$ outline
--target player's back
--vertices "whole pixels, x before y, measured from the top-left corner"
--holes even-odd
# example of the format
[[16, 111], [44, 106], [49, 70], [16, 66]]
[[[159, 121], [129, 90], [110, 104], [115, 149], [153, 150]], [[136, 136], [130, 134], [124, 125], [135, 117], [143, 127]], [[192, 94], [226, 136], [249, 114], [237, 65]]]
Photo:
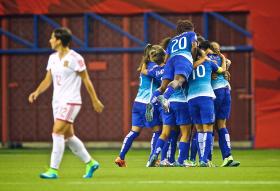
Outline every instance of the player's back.
[[192, 43], [196, 40], [196, 36], [195, 32], [191, 31], [187, 32], [185, 32], [172, 38], [169, 43], [166, 51], [170, 58], [171, 58], [177, 55], [181, 55], [185, 57], [190, 61], [192, 62], [193, 61], [191, 53], [192, 47]]
[[[149, 103], [152, 92], [156, 90], [160, 85], [154, 78], [148, 75], [140, 74], [140, 81], [139, 85], [138, 92], [135, 99], [136, 102], [147, 103]], [[149, 62], [147, 65], [148, 70], [154, 67], [156, 64], [152, 62]]]
[[[211, 83], [214, 90], [217, 89], [225, 87], [230, 87], [230, 85], [228, 81], [224, 78], [223, 74], [217, 74], [217, 79], [212, 79]], [[208, 54], [207, 56], [212, 60], [216, 62], [219, 67], [221, 67], [222, 63], [222, 59], [219, 55], [215, 54]]]
[[211, 83], [211, 77], [212, 71], [214, 72], [218, 70], [218, 66], [214, 63], [210, 61], [205, 61], [204, 63], [200, 65], [194, 70], [193, 71], [192, 75], [190, 75], [188, 82], [188, 93], [187, 100], [194, 99], [192, 98], [203, 96], [211, 97], [215, 98], [215, 95], [212, 88]]

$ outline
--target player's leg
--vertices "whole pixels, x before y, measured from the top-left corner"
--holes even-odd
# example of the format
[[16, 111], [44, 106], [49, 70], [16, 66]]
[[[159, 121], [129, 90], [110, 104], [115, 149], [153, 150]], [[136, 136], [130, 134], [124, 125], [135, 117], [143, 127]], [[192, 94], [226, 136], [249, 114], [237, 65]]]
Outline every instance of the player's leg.
[[171, 129], [170, 134], [168, 139], [165, 143], [165, 144], [161, 152], [161, 161], [160, 166], [173, 166], [173, 165], [175, 161], [175, 155], [177, 147], [177, 142], [180, 131], [179, 130], [176, 126], [172, 126]]
[[123, 143], [120, 152], [119, 156], [115, 159], [115, 163], [120, 167], [126, 167], [125, 157], [127, 153], [131, 147], [134, 140], [139, 136], [142, 129], [141, 127], [136, 126], [132, 126], [132, 127], [131, 131], [127, 134], [123, 141]]
[[156, 144], [159, 137], [161, 133], [161, 126], [157, 125], [157, 126], [152, 127], [152, 131], [153, 133], [151, 141], [151, 152], [149, 158], [150, 159], [152, 155], [153, 154], [156, 147]]
[[192, 64], [189, 60], [182, 56], [174, 56], [172, 59], [173, 66], [174, 70], [174, 79], [168, 85], [163, 95], [161, 96], [159, 96], [159, 101], [165, 110], [168, 111], [168, 107], [169, 107], [168, 103], [167, 99], [168, 100], [177, 88], [182, 87], [183, 83], [185, 83], [189, 77], [189, 76], [192, 72], [193, 68]]
[[234, 160], [232, 155], [231, 150], [230, 136], [228, 131], [226, 127], [226, 120], [217, 120], [217, 124], [219, 137], [219, 144], [223, 159], [222, 167], [236, 167], [240, 165], [240, 162]]
[[184, 161], [188, 159], [189, 155], [190, 142], [191, 126], [192, 125], [180, 125], [181, 136], [179, 144], [179, 154], [177, 162], [178, 166], [184, 166]]
[[148, 122], [152, 121], [154, 116], [153, 117], [154, 109], [155, 105], [158, 100], [158, 98], [165, 90], [170, 81], [169, 79], [164, 79], [161, 84], [160, 88], [159, 88], [153, 92], [151, 98], [150, 103], [147, 104], [146, 107], [145, 117]]
[[51, 155], [50, 168], [44, 173], [40, 174], [41, 179], [42, 178], [49, 179], [53, 179], [58, 177], [58, 171], [63, 155], [65, 147], [65, 144], [64, 135], [69, 129], [71, 125], [69, 122], [64, 121], [60, 120], [56, 120], [53, 127], [52, 140], [53, 138], [53, 146]]
[[196, 156], [198, 152], [197, 141], [197, 132], [194, 126], [193, 124], [194, 129], [193, 127], [191, 140], [190, 155], [190, 160], [187, 162], [191, 165], [188, 166], [196, 166]]
[[152, 128], [153, 136], [152, 134], [151, 145], [151, 152], [149, 158], [149, 160], [154, 151], [156, 144], [157, 141], [161, 133], [162, 125], [162, 109], [161, 109], [157, 106], [154, 107], [153, 116], [153, 120], [149, 122], [145, 120], [145, 127], [150, 128]]
[[157, 141], [154, 151], [149, 161], [148, 162], [147, 167], [151, 167], [155, 166], [155, 164], [158, 158], [158, 156], [162, 150], [167, 139], [168, 139], [170, 132], [170, 126], [168, 125], [163, 125], [162, 133], [161, 134]]
[[228, 130], [226, 126], [226, 122], [229, 117], [230, 113], [231, 105], [231, 97], [229, 88], [222, 88], [215, 90], [215, 93], [217, 98], [214, 102], [215, 105], [216, 123], [217, 128], [219, 137], [219, 144], [223, 159], [223, 162], [221, 166], [225, 167], [228, 166], [239, 166], [241, 162], [237, 161], [234, 161], [232, 155], [231, 151], [230, 136]]
[[127, 153], [131, 147], [133, 142], [139, 135], [142, 129], [145, 125], [145, 119], [144, 115], [146, 107], [145, 109], [145, 105], [146, 106], [144, 103], [134, 102], [132, 110], [132, 127], [130, 131], [126, 136], [123, 141], [119, 156], [115, 159], [115, 163], [120, 167], [126, 167], [125, 157]]
[[65, 133], [65, 140], [67, 145], [69, 146], [70, 150], [86, 164], [86, 168], [85, 175], [82, 177], [87, 178], [91, 178], [95, 170], [97, 170], [99, 167], [99, 163], [91, 157], [81, 140], [76, 136], [74, 134], [74, 127], [72, 123], [71, 126], [69, 130]]
[[[213, 140], [212, 135], [213, 137], [213, 124], [204, 124], [202, 125], [203, 127], [203, 153], [201, 155], [201, 161], [200, 166], [204, 167], [207, 166], [211, 166], [208, 163], [208, 158], [211, 152], [212, 140]], [[201, 137], [198, 137], [198, 139], [201, 139]]]
[[170, 144], [170, 148], [168, 152], [168, 159], [169, 163], [173, 164], [175, 161], [175, 156], [177, 147], [177, 143], [180, 132], [179, 128], [180, 127], [176, 126], [172, 129], [174, 130], [171, 130], [170, 136], [171, 140]]

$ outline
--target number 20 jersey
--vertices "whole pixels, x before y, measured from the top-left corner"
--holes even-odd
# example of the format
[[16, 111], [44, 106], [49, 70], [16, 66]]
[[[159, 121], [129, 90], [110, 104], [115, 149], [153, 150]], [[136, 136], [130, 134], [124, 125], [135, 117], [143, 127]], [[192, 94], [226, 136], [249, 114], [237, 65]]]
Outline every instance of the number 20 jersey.
[[167, 48], [166, 51], [170, 58], [171, 58], [176, 55], [180, 55], [183, 56], [188, 59], [192, 64], [193, 62], [193, 60], [191, 52], [192, 47], [192, 43], [197, 40], [197, 36], [196, 36], [195, 32], [191, 31], [187, 32], [185, 32], [172, 38], [169, 43]]

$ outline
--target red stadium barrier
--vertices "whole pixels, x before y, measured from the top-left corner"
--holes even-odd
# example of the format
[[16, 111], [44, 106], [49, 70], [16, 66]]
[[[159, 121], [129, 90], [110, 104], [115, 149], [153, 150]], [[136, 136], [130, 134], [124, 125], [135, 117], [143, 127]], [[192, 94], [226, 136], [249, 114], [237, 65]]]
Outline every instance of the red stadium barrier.
[[[266, 0], [268, 1], [257, 0], [253, 1], [247, 0], [207, 1], [203, 0], [192, 0], [188, 1], [182, 0], [173, 0], [171, 4], [169, 0], [154, 1], [152, 0], [126, 1], [119, 0], [111, 1], [82, 1], [76, 2], [64, 0], [42, 0], [38, 1], [34, 0], [23, 0], [19, 1], [2, 1], [0, 5], [0, 15], [29, 14], [37, 13], [40, 14], [70, 14], [88, 12], [93, 12], [101, 14], [105, 14], [124, 15], [141, 13], [149, 11], [168, 13], [190, 13], [207, 11], [226, 12], [249, 12], [249, 29], [253, 34], [252, 42], [254, 49], [253, 61], [255, 90], [254, 94], [255, 102], [256, 125], [255, 136], [255, 148], [280, 148], [280, 140], [277, 136], [280, 132], [278, 125], [278, 121], [280, 114], [280, 84], [279, 80], [280, 76], [280, 46], [280, 26], [279, 24], [280, 14], [279, 10], [280, 2], [276, 0]], [[5, 119], [2, 119], [3, 129], [5, 134]], [[4, 92], [1, 100], [5, 99]], [[125, 105], [124, 106], [127, 110], [129, 107]], [[2, 104], [2, 109], [6, 106]], [[124, 77], [124, 83], [127, 83]], [[68, 23], [65, 21], [65, 25]]]

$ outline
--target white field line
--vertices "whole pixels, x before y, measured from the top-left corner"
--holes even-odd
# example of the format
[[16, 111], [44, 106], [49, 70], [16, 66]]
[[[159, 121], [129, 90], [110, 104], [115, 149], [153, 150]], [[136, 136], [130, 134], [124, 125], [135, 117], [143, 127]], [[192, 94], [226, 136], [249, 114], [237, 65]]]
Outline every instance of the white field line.
[[[55, 180], [51, 180], [48, 184], [56, 183], [60, 183], [70, 185], [114, 185], [137, 184], [141, 185], [142, 184], [170, 184], [182, 184], [203, 185], [280, 185], [280, 181], [229, 181], [197, 181], [181, 180], [175, 181], [177, 180], [171, 181], [173, 180], [167, 181], [160, 180], [142, 181], [96, 181], [90, 182], [86, 181], [62, 182], [58, 182]], [[45, 184], [42, 182], [37, 182], [33, 183], [25, 182], [0, 182], [0, 185], [24, 185]]]

